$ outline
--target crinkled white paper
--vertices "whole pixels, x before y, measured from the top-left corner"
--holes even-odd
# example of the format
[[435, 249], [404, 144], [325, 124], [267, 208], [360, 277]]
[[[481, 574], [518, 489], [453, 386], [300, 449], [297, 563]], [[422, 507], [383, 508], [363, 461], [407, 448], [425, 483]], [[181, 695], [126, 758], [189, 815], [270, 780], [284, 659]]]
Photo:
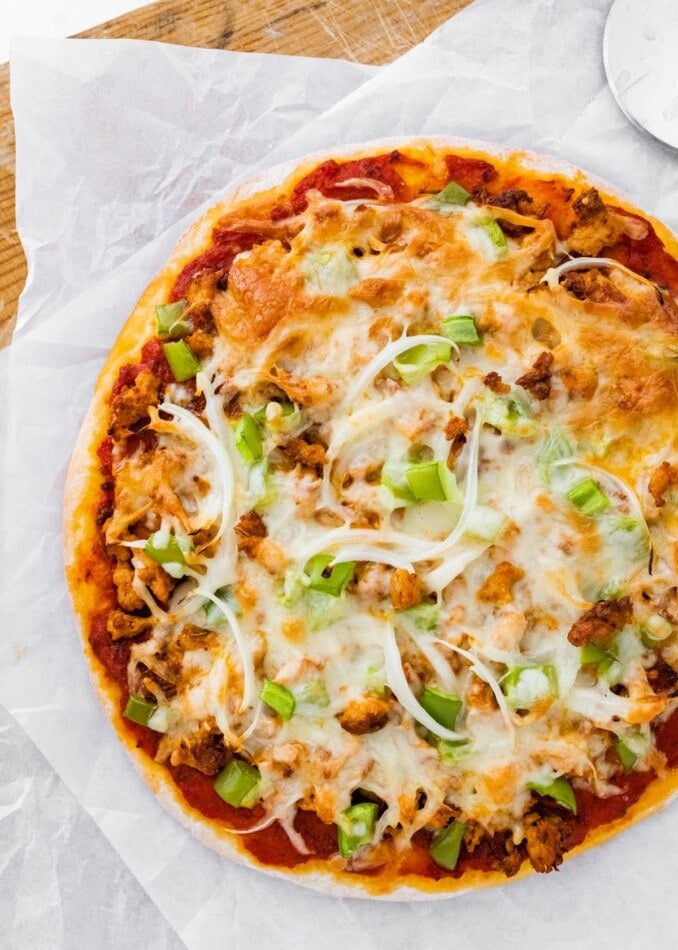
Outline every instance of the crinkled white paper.
[[[142, 287], [163, 262], [177, 229], [124, 260], [154, 230], [137, 217], [130, 218], [131, 246], [116, 231], [112, 251], [95, 236], [96, 247], [83, 249], [91, 271], [104, 276], [94, 287], [85, 272], [74, 281], [70, 226], [24, 234], [29, 219], [36, 226], [36, 215], [22, 199], [20, 225], [37, 268], [18, 339], [0, 360], [5, 487], [2, 507], [3, 543], [13, 556], [3, 557], [0, 658], [0, 698], [43, 752], [189, 947], [214, 946], [368, 948], [428, 946], [488, 948], [587, 948], [669, 946], [675, 943], [674, 880], [678, 874], [678, 808], [676, 804], [604, 846], [566, 863], [561, 872], [439, 902], [404, 905], [336, 900], [225, 862], [201, 846], [163, 812], [132, 769], [91, 694], [61, 572], [60, 508], [66, 463], [100, 365]], [[676, 227], [678, 178], [675, 158], [626, 124], [605, 85], [601, 57], [602, 28], [609, 0], [478, 0], [431, 37], [276, 148], [276, 136], [260, 136], [259, 166], [321, 148], [384, 136], [425, 133], [464, 135], [549, 152], [581, 165], [628, 192], [635, 201]], [[24, 114], [19, 121], [19, 194], [37, 193], [40, 168], [37, 131], [22, 135], [31, 116]], [[176, 161], [176, 204], [191, 209], [208, 193], [184, 184], [180, 161]], [[91, 220], [90, 194], [81, 183], [83, 207], [72, 214]], [[72, 192], [76, 176], [62, 167], [58, 186]], [[243, 157], [224, 172], [245, 172]], [[77, 116], [62, 108], [61, 120], [77, 123]], [[68, 298], [57, 298], [62, 280], [68, 283]], [[40, 282], [43, 262], [49, 267], [50, 280]], [[52, 299], [70, 300], [56, 311]], [[117, 264], [105, 267], [111, 253]]]

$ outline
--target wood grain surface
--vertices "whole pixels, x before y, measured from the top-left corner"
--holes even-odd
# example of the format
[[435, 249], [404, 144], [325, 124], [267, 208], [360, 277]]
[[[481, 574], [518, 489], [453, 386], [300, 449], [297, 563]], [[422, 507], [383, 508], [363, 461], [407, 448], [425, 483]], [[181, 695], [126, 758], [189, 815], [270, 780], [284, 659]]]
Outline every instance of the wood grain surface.
[[[300, 0], [162, 0], [79, 34], [83, 38], [133, 38], [160, 41], [189, 46], [348, 59], [379, 66], [391, 61], [425, 38], [434, 29], [468, 4], [470, 0]], [[6, 64], [0, 67], [0, 348], [9, 344], [16, 317], [18, 299], [26, 277], [25, 260], [16, 230], [14, 203], [14, 132], [9, 103], [9, 72]]]

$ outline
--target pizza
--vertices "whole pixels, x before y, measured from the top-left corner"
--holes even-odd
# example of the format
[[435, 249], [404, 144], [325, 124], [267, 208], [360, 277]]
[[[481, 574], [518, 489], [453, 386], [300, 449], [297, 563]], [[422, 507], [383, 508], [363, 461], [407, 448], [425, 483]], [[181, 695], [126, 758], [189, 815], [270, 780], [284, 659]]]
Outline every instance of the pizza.
[[600, 842], [665, 803], [678, 783], [678, 437], [678, 243], [667, 229], [601, 183], [552, 159], [464, 141], [436, 139], [380, 143], [317, 156], [250, 181], [226, 197], [189, 229], [124, 326], [101, 373], [71, 463], [66, 486], [65, 533], [67, 575], [94, 687], [131, 757], [163, 804], [205, 842], [230, 858], [338, 894], [421, 898], [558, 868], [564, 857]]

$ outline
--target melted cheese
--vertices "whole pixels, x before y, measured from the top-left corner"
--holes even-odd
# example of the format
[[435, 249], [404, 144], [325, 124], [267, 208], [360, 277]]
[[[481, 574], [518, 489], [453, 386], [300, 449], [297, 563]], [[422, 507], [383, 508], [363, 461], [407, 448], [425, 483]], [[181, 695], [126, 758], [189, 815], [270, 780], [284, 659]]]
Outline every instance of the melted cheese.
[[[209, 485], [204, 497], [190, 495], [205, 524], [213, 526], [213, 543], [197, 556], [187, 581], [165, 613], [137, 577], [134, 585], [157, 619], [153, 645], [160, 651], [186, 622], [204, 627], [204, 603], [219, 605], [226, 619], [206, 664], [185, 653], [186, 680], [169, 701], [171, 724], [214, 720], [228, 742], [261, 769], [267, 815], [260, 828], [279, 818], [301, 850], [292, 822], [298, 801], [335, 823], [357, 788], [385, 802], [374, 843], [387, 831], [399, 848], [445, 804], [490, 830], [511, 829], [520, 841], [520, 821], [531, 799], [527, 783], [565, 775], [611, 795], [609, 751], [619, 729], [644, 723], [665, 706], [649, 689], [637, 620], [618, 637], [615, 677], [623, 696], [580, 666], [579, 649], [567, 640], [568, 630], [611, 580], [639, 605], [643, 589], [674, 573], [665, 565], [648, 575], [648, 543], [669, 550], [670, 511], [654, 511], [644, 489], [653, 463], [662, 459], [663, 407], [649, 397], [634, 417], [638, 438], [629, 440], [618, 391], [627, 379], [653, 386], [654, 359], [629, 350], [629, 328], [612, 323], [598, 347], [587, 347], [596, 395], [587, 395], [578, 359], [599, 320], [557, 283], [575, 262], [555, 268], [528, 295], [520, 283], [546, 251], [555, 259], [562, 251], [549, 222], [534, 221], [532, 233], [499, 250], [479, 223], [475, 204], [438, 214], [422, 201], [403, 207], [385, 201], [340, 202], [313, 196], [301, 231], [291, 241], [284, 264], [295, 290], [254, 355], [239, 339], [221, 340], [197, 382], [207, 401], [203, 419], [169, 400], [152, 422], [168, 449], [185, 453], [187, 469]], [[254, 412], [262, 406], [261, 386], [275, 381], [302, 406], [296, 436], [312, 428], [328, 449], [321, 479], [306, 470], [272, 469], [260, 509], [275, 555], [237, 553], [234, 525], [252, 505], [249, 468], [237, 454], [216, 383], [238, 387], [241, 408]], [[417, 571], [441, 615], [435, 629], [395, 639], [406, 617], [392, 610], [385, 567], [360, 578], [338, 598], [307, 589], [307, 560], [324, 551], [338, 564], [352, 561]], [[461, 505], [433, 502], [403, 511], [378, 482], [383, 463], [408, 456], [446, 460], [450, 445], [443, 431], [451, 414], [466, 417], [471, 433], [454, 466], [462, 493]], [[457, 346], [444, 381], [438, 371], [409, 386], [391, 371], [393, 359], [415, 345], [441, 342], [441, 321], [450, 314], [471, 312], [482, 334], [482, 346]], [[552, 394], [542, 402], [516, 383], [545, 349], [534, 335], [539, 320], [554, 330]], [[341, 715], [350, 703], [392, 694], [386, 724], [357, 736], [342, 726]], [[586, 472], [598, 478], [612, 501], [606, 516], [586, 518], [567, 500], [567, 489]], [[441, 725], [420, 704], [426, 684], [457, 695], [463, 704], [454, 731]], [[281, 683], [299, 697], [295, 713], [287, 723], [256, 701], [264, 678]], [[121, 467], [117, 473], [127, 512], [151, 504], [153, 497]], [[481, 596], [498, 564], [509, 561], [523, 579], [491, 597]], [[531, 668], [520, 681], [521, 715], [507, 704], [501, 681], [515, 667]], [[567, 434], [569, 455], [541, 462], [555, 427]], [[238, 309], [241, 333], [248, 300], [228, 289], [222, 306]], [[439, 754], [431, 736], [465, 744], [452, 759]], [[398, 234], [389, 245], [375, 237], [386, 220], [398, 222]], [[499, 371], [510, 392], [494, 393], [482, 380]], [[632, 516], [638, 524], [637, 538], [626, 537], [614, 524]], [[218, 592], [227, 585], [244, 607], [239, 617]], [[281, 442], [272, 426], [261, 429], [266, 454]], [[242, 255], [243, 273], [267, 257], [260, 251]], [[149, 653], [148, 643], [132, 646], [131, 668]], [[556, 671], [557, 695], [551, 695], [545, 665]], [[642, 282], [628, 281], [627, 292], [645, 293]]]

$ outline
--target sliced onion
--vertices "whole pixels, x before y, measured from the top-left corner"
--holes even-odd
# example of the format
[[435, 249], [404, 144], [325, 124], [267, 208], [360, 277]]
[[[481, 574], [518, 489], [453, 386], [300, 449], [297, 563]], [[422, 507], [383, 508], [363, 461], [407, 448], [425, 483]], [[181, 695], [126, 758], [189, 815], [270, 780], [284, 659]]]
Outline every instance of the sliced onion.
[[437, 722], [419, 703], [409, 687], [402, 666], [402, 662], [395, 636], [393, 625], [389, 623], [384, 630], [383, 646], [385, 661], [385, 670], [387, 683], [398, 701], [410, 714], [415, 720], [440, 738], [456, 741], [465, 738], [462, 734], [448, 729]]
[[497, 679], [481, 660], [472, 653], [445, 640], [437, 638], [436, 642], [461, 655], [469, 661], [472, 672], [490, 686], [497, 702], [512, 741], [515, 745], [515, 729], [508, 706]]
[[552, 289], [558, 286], [561, 276], [566, 273], [572, 271], [589, 269], [594, 267], [603, 268], [613, 267], [621, 270], [630, 276], [656, 290], [656, 285], [619, 262], [610, 258], [584, 257], [578, 257], [566, 261], [557, 267], [548, 269], [542, 278], [540, 283], [545, 283]]
[[355, 177], [343, 180], [339, 182], [333, 183], [332, 188], [346, 188], [350, 187], [363, 188], [368, 188], [375, 191], [378, 197], [386, 200], [393, 199], [394, 195], [392, 187], [387, 184], [376, 179]]
[[369, 364], [363, 369], [355, 383], [350, 387], [338, 411], [340, 416], [348, 412], [355, 401], [368, 387], [374, 377], [394, 360], [395, 358], [413, 347], [426, 344], [442, 342], [449, 345], [458, 355], [459, 349], [455, 343], [446, 337], [436, 334], [422, 334], [409, 337], [403, 336], [385, 346]]

